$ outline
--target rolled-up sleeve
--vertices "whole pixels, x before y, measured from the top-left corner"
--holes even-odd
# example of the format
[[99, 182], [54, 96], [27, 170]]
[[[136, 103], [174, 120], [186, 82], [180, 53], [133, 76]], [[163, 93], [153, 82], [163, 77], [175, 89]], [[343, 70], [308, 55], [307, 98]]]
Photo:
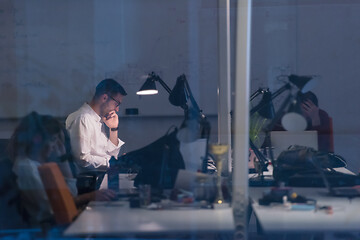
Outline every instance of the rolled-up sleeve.
[[117, 145], [113, 144], [109, 139], [107, 142], [107, 152], [109, 155], [115, 157], [116, 159], [119, 154], [121, 146], [125, 143], [124, 142], [118, 138], [118, 143]]

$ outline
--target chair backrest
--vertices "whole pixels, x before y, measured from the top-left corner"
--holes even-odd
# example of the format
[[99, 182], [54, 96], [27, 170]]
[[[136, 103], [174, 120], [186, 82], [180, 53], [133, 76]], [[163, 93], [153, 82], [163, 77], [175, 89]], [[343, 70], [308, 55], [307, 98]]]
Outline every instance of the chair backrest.
[[41, 165], [38, 169], [48, 197], [50, 203], [54, 214], [55, 220], [57, 224], [68, 224], [72, 222], [74, 218], [78, 215], [78, 211], [73, 198], [62, 174], [57, 164], [55, 163], [46, 163]]

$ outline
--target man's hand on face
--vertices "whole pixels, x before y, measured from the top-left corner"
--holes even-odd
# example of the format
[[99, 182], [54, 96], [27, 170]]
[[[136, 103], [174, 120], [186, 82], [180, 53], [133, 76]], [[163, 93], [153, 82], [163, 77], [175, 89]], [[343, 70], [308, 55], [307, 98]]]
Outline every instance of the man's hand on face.
[[113, 128], [117, 128], [118, 126], [119, 121], [118, 119], [118, 115], [117, 115], [115, 110], [111, 111], [102, 118], [103, 122], [108, 126], [106, 127]]
[[317, 126], [320, 125], [319, 109], [311, 100], [307, 100], [303, 102], [301, 106], [303, 112], [305, 116], [306, 117], [310, 118], [313, 126]]

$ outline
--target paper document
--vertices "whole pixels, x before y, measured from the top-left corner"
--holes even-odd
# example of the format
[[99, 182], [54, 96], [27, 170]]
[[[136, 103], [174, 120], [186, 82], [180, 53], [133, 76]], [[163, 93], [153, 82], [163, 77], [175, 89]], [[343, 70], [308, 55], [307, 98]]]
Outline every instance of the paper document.
[[180, 151], [182, 155], [185, 165], [185, 169], [189, 171], [193, 171], [197, 172], [202, 170], [202, 163], [206, 153], [206, 146], [207, 142], [206, 139], [198, 139], [198, 140], [191, 142], [180, 142]]

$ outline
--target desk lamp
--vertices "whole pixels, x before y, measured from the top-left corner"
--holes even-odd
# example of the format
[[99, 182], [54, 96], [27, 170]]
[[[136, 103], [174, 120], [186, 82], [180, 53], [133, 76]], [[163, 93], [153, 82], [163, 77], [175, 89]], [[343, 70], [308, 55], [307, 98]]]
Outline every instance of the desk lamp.
[[[271, 109], [272, 102], [275, 98], [284, 92], [288, 90], [289, 92], [287, 96], [284, 100], [276, 114], [272, 116], [272, 120], [264, 130], [265, 132], [265, 141], [269, 148], [269, 153], [271, 161], [274, 161], [271, 145], [270, 131], [274, 128], [275, 124], [283, 117], [286, 112], [285, 110], [289, 104], [293, 103], [294, 97], [291, 91], [294, 85], [298, 90], [304, 93], [312, 89], [316, 81], [310, 81], [314, 78], [310, 76], [304, 76], [290, 75], [287, 77], [288, 81], [283, 86], [274, 93], [270, 95], [253, 108], [250, 111], [250, 116], [257, 112], [260, 114], [267, 111], [259, 111], [266, 107], [270, 107]], [[259, 160], [261, 168], [260, 169], [260, 176], [262, 176], [262, 171], [267, 170], [268, 162], [266, 158], [258, 149], [252, 141], [250, 141], [250, 146]], [[252, 96], [256, 94], [254, 93]]]
[[271, 101], [282, 93], [287, 90], [289, 90], [289, 92], [287, 96], [280, 107], [278, 111], [273, 118], [271, 123], [267, 126], [265, 130], [266, 132], [270, 132], [278, 121], [285, 116], [285, 114], [289, 112], [289, 108], [287, 109], [288, 106], [292, 107], [296, 103], [294, 95], [295, 96], [291, 91], [295, 85], [296, 89], [296, 94], [299, 90], [303, 93], [305, 93], [309, 91], [313, 88], [316, 83], [316, 82], [313, 78], [313, 76], [303, 76], [291, 75], [287, 77], [289, 82], [287, 83], [273, 94], [271, 98], [270, 97]]
[[[272, 94], [269, 90], [268, 88], [260, 88], [250, 96], [250, 101], [254, 100], [255, 98], [261, 94], [263, 94], [263, 96], [259, 104], [250, 110], [250, 116], [252, 116], [256, 113], [257, 113], [262, 117], [266, 119], [273, 119], [275, 115], [275, 112], [274, 107], [272, 101]], [[256, 168], [259, 174], [262, 181], [264, 181], [263, 172], [268, 170], [267, 169], [268, 161], [265, 156], [261, 153], [251, 138], [250, 137], [249, 142], [250, 148], [253, 150], [258, 160], [259, 167]]]
[[207, 172], [208, 143], [209, 142], [210, 130], [211, 129], [210, 124], [200, 108], [194, 98], [187, 80], [184, 74], [177, 78], [177, 81], [169, 97], [169, 100], [173, 105], [182, 107], [184, 110], [185, 117], [183, 122], [180, 127], [178, 137], [181, 141], [186, 142], [194, 141], [199, 138], [206, 139], [206, 150], [202, 165], [202, 172], [205, 173]]
[[151, 72], [148, 76], [145, 82], [140, 89], [136, 94], [139, 95], [153, 95], [158, 93], [158, 91], [156, 88], [155, 81], [158, 81], [170, 95], [171, 91], [171, 90], [161, 78], [153, 72]]
[[[172, 105], [181, 107], [184, 111], [184, 120], [179, 129], [178, 138], [184, 141], [193, 141], [198, 138], [205, 138], [207, 142], [206, 147], [206, 154], [202, 166], [202, 172], [207, 172], [207, 167], [208, 145], [210, 130], [210, 125], [202, 111], [199, 107], [194, 98], [187, 80], [185, 75], [183, 74], [178, 77], [175, 85], [172, 91], [161, 78], [153, 72], [151, 72], [143, 85], [137, 93], [137, 95], [151, 95], [159, 93], [156, 89], [155, 82], [158, 81], [165, 89], [169, 94], [169, 100]], [[197, 133], [201, 133], [198, 137]]]
[[250, 100], [251, 101], [257, 97], [258, 95], [263, 94], [263, 96], [261, 100], [258, 105], [257, 105], [252, 109], [251, 110], [250, 115], [252, 115], [256, 112], [257, 112], [263, 117], [268, 119], [272, 119], [274, 117], [275, 113], [274, 107], [272, 101], [272, 94], [269, 90], [268, 88], [264, 89], [263, 88], [259, 88], [258, 90], [251, 95]]

